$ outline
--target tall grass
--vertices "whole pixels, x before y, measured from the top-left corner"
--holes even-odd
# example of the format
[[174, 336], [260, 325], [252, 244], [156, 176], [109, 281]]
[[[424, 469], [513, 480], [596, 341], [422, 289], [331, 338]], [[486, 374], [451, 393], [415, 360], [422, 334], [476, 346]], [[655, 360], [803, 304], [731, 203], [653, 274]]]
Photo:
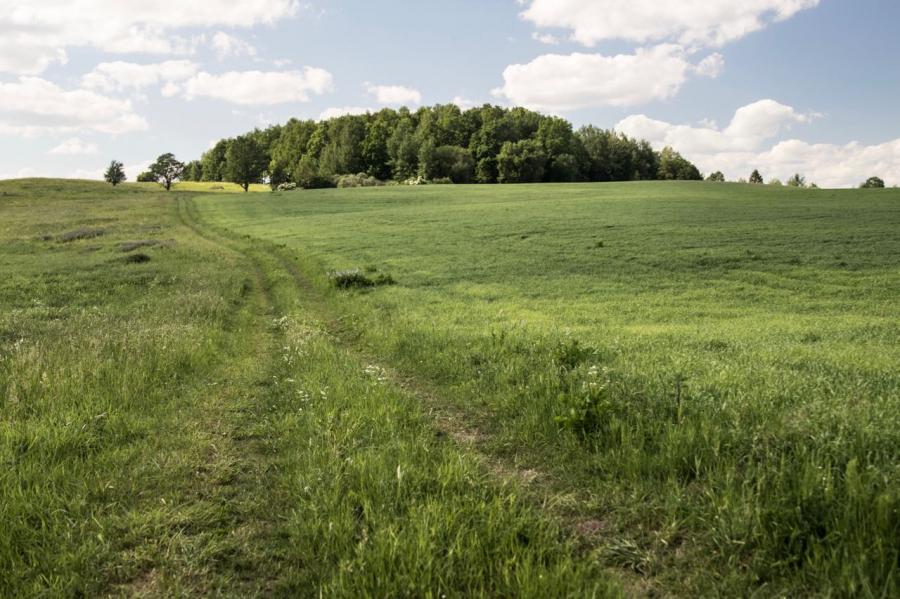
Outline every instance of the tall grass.
[[[596, 558], [602, 563], [636, 571], [658, 589], [687, 593], [889, 596], [897, 593], [900, 552], [900, 348], [898, 198], [893, 192], [762, 189], [753, 186], [688, 184], [625, 184], [412, 190], [398, 189], [325, 191], [281, 198], [276, 202], [244, 201], [200, 202], [205, 217], [240, 234], [276, 240], [301, 256], [305, 273], [340, 314], [340, 330], [360, 348], [413, 376], [443, 400], [455, 404], [484, 433], [483, 450], [515, 465], [547, 473], [547, 492], [574, 496], [561, 511], [566, 518], [603, 522]], [[322, 273], [365, 265], [391, 272], [398, 286], [362, 292], [331, 291]]]

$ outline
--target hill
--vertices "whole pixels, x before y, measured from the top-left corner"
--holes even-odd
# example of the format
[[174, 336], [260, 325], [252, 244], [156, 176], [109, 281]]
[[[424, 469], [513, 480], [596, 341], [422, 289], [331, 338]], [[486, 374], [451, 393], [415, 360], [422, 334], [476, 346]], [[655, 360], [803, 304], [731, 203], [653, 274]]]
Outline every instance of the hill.
[[895, 299], [900, 291], [900, 195], [894, 190], [829, 191], [686, 182], [505, 186], [394, 187], [231, 195], [47, 180], [0, 182], [0, 365], [0, 508], [0, 594], [301, 594], [316, 588], [329, 595], [446, 593], [530, 596], [606, 596], [618, 593], [891, 595], [897, 591], [896, 566], [900, 550], [900, 310]]

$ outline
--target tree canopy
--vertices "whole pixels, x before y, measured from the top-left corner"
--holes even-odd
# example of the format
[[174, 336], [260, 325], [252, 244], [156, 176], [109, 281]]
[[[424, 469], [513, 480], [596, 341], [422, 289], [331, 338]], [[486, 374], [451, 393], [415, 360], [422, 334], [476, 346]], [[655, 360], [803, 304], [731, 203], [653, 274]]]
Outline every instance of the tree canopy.
[[[382, 180], [447, 180], [457, 183], [486, 183], [649, 180], [660, 179], [702, 179], [696, 167], [670, 147], [657, 153], [646, 141], [633, 139], [614, 131], [587, 126], [575, 131], [569, 121], [520, 108], [506, 108], [488, 105], [463, 111], [455, 105], [438, 105], [414, 111], [387, 109], [361, 115], [348, 115], [321, 121], [292, 119], [283, 125], [254, 130], [236, 138], [220, 140], [183, 174], [187, 178], [214, 181], [230, 180], [243, 185], [266, 179], [273, 186], [288, 182], [304, 187], [332, 186], [344, 174], [362, 174]], [[229, 155], [229, 148], [236, 143], [240, 147]]]
[[877, 176], [873, 176], [868, 178], [865, 182], [860, 185], [861, 188], [884, 188], [885, 184], [883, 180]]
[[269, 160], [261, 144], [252, 135], [244, 135], [236, 138], [229, 144], [225, 154], [225, 164], [224, 173], [227, 180], [241, 186], [247, 192], [250, 184], [261, 182], [264, 176]]
[[123, 163], [113, 160], [105, 172], [104, 177], [105, 181], [114, 186], [118, 185], [126, 180]]
[[169, 192], [173, 183], [181, 178], [184, 171], [184, 164], [177, 160], [172, 153], [167, 153], [158, 157], [155, 163], [150, 167], [149, 171], [160, 184]]

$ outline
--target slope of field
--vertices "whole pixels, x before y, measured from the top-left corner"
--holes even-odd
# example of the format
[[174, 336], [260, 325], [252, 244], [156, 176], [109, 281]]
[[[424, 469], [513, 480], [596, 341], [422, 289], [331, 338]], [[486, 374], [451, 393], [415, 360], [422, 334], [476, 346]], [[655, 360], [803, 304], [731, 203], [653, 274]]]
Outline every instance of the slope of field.
[[601, 563], [588, 559], [557, 521], [522, 498], [519, 482], [495, 477], [481, 459], [437, 432], [420, 401], [394, 384], [385, 371], [337, 342], [319, 318], [325, 309], [295, 269], [292, 256], [265, 243], [216, 232], [202, 225], [188, 196], [135, 185], [110, 186], [75, 181], [0, 181], [0, 597], [189, 596], [271, 597], [455, 596], [600, 597], [618, 595]]
[[[679, 593], [895, 595], [900, 591], [900, 228], [900, 191], [825, 191], [722, 184], [634, 183], [593, 185], [397, 188], [309, 191], [248, 197], [226, 196], [196, 200], [203, 219], [216, 227], [285, 246], [296, 254], [314, 293], [329, 298], [342, 334], [354, 346], [399, 370], [427, 403], [477, 450], [527, 476], [533, 492], [548, 499], [545, 508], [591, 539], [593, 560], [640, 574], [649, 589]], [[388, 273], [398, 284], [340, 293], [328, 291], [326, 271], [356, 268], [373, 279]]]

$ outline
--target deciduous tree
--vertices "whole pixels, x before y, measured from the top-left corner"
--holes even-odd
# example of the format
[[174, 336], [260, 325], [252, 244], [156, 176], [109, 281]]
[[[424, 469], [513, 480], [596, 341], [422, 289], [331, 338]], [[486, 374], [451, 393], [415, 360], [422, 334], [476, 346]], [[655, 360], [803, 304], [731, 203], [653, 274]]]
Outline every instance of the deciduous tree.
[[126, 180], [123, 163], [113, 160], [105, 172], [104, 177], [105, 181], [115, 186]]
[[167, 153], [158, 157], [155, 163], [150, 167], [149, 172], [153, 174], [155, 181], [159, 183], [168, 191], [171, 189], [172, 184], [176, 181], [181, 179], [184, 169], [184, 164], [178, 161], [172, 153]]

